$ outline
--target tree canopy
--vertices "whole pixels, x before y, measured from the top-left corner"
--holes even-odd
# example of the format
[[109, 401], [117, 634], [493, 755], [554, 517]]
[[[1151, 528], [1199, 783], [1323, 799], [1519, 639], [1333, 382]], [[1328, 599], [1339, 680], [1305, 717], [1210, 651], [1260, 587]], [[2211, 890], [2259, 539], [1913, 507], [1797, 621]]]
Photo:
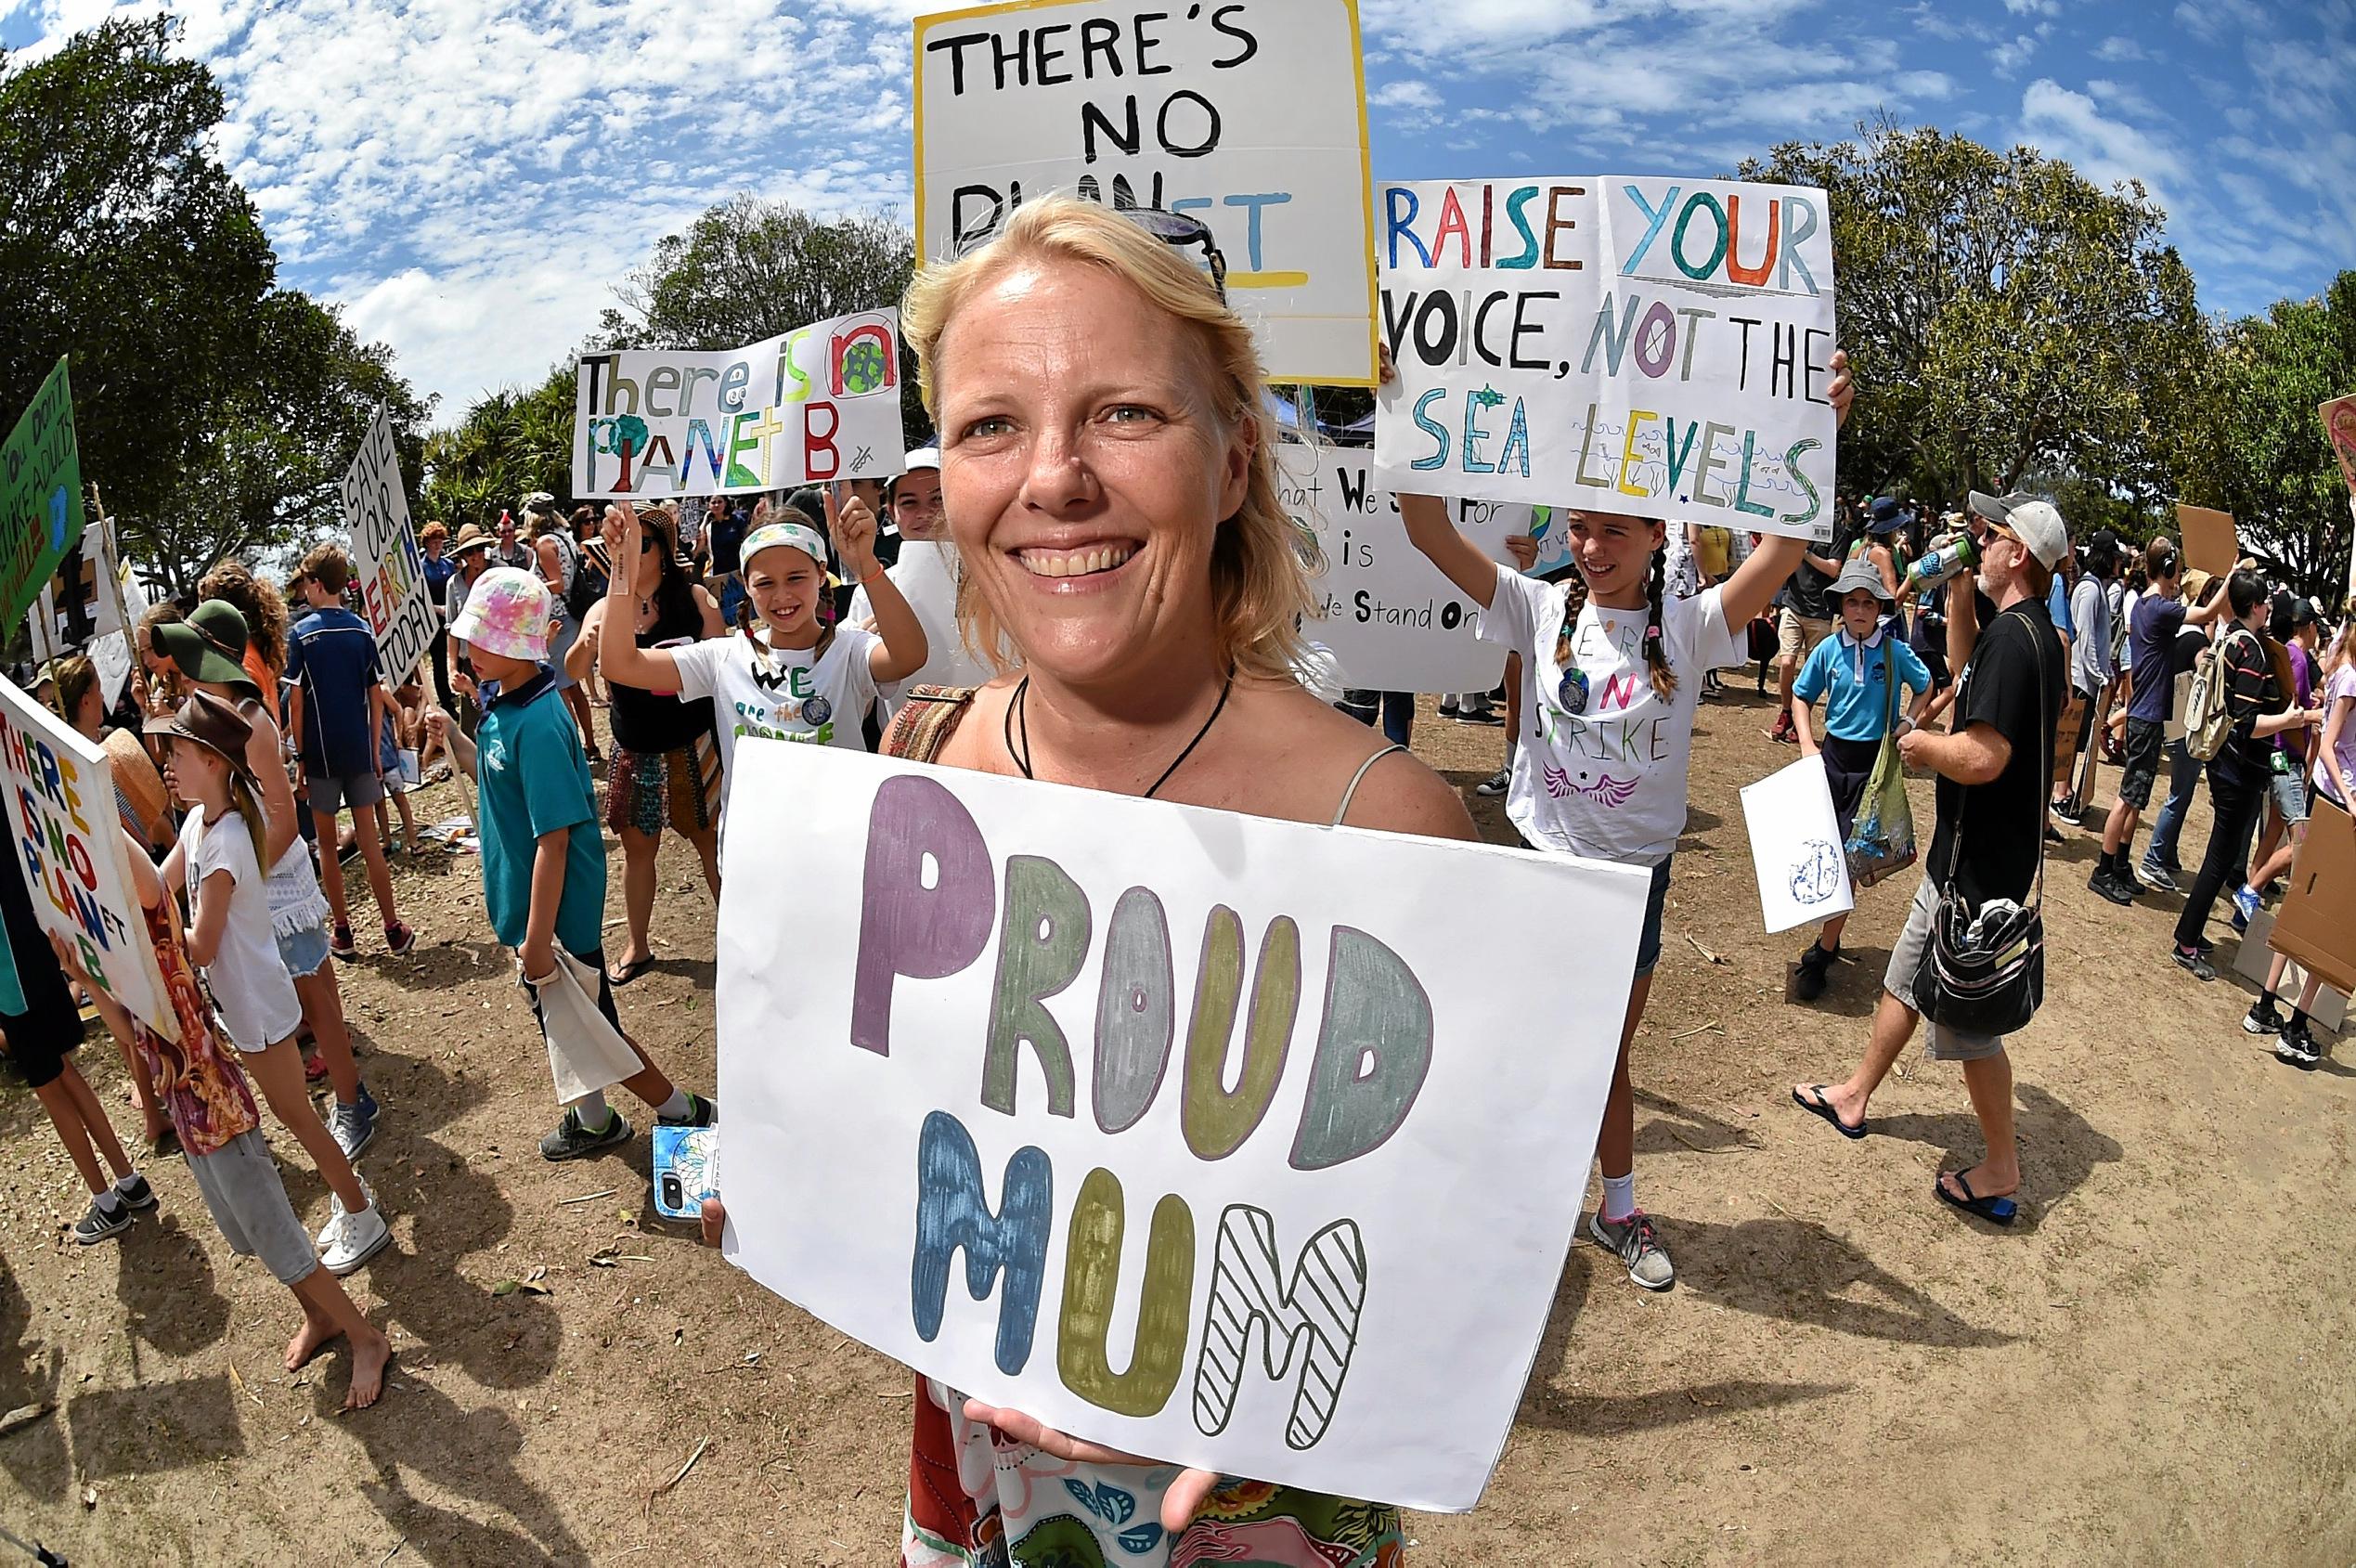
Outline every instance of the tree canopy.
[[2189, 270], [2164, 237], [2165, 215], [2138, 185], [2104, 191], [2064, 163], [2026, 147], [2000, 152], [1957, 135], [1882, 123], [1836, 146], [1786, 144], [1741, 167], [1741, 177], [1823, 187], [1829, 193], [1843, 341], [1865, 395], [1843, 437], [1843, 464], [1863, 490], [1906, 487], [1929, 496], [2013, 489], [2030, 474], [2084, 478], [2154, 506], [2174, 487], [2163, 424], [2182, 415], [2209, 344]]
[[377, 401], [388, 403], [396, 425], [418, 427], [426, 412], [393, 368], [390, 349], [358, 343], [331, 309], [275, 283], [277, 262], [251, 198], [219, 163], [212, 138], [225, 113], [222, 96], [207, 67], [170, 52], [177, 23], [155, 18], [105, 22], [30, 65], [0, 50], [0, 296], [9, 300], [14, 331], [0, 335], [0, 408], [20, 408], [60, 354], [71, 355], [82, 466], [121, 524], [125, 552], [151, 566], [173, 590], [188, 588], [216, 558], [283, 542], [336, 521], [335, 488]]

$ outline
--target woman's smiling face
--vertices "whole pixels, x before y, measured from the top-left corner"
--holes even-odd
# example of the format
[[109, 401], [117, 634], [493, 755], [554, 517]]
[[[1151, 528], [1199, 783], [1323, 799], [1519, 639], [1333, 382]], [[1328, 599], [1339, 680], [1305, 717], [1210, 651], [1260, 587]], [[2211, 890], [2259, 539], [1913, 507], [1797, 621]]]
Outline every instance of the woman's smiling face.
[[1218, 528], [1242, 506], [1249, 476], [1253, 427], [1224, 428], [1216, 411], [1213, 376], [1189, 329], [1104, 269], [1074, 261], [1025, 261], [981, 285], [943, 333], [939, 355], [943, 502], [970, 581], [984, 595], [1025, 663], [1076, 684], [1149, 667], [1157, 653], [1201, 637], [1213, 621], [1210, 562]]

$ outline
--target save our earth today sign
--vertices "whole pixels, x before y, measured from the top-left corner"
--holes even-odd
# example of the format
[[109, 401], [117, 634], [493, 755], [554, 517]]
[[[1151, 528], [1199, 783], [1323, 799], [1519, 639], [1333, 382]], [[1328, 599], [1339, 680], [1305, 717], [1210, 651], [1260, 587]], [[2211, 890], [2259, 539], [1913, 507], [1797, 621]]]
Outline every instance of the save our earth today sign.
[[[757, 1279], [853, 1337], [962, 1392], [1131, 1453], [1352, 1497], [1454, 1511], [1473, 1507], [1502, 1447], [1553, 1300], [1607, 1094], [1649, 879], [1642, 869], [1266, 819], [755, 739], [738, 745], [739, 787], [796, 809], [732, 821], [718, 938], [720, 1095], [730, 1116], [718, 1160], [731, 1258]], [[1499, 931], [1546, 931], [1548, 959], [1506, 989], [1491, 979]], [[1482, 920], [1432, 920], [1433, 908], [1482, 910]]]
[[14, 626], [20, 621], [84, 530], [80, 473], [67, 361], [61, 356], [0, 447], [0, 625]]

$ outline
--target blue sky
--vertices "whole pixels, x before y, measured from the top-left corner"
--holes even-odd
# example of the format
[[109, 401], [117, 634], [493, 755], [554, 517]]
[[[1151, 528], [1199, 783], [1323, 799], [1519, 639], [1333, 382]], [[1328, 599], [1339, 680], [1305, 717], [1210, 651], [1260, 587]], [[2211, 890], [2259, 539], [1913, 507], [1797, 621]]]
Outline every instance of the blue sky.
[[[448, 420], [488, 386], [533, 382], [590, 333], [615, 279], [702, 208], [742, 188], [828, 210], [910, 206], [909, 17], [943, 6], [916, 0], [693, 0], [654, 6], [584, 0], [196, 0], [178, 6], [185, 47], [212, 62], [229, 97], [221, 153], [261, 206], [288, 281], [343, 305], [356, 330], [395, 345], [403, 369]], [[1835, 139], [1876, 111], [2065, 157], [2102, 183], [2140, 178], [2162, 203], [2208, 310], [2248, 313], [2283, 295], [2310, 295], [2356, 257], [2356, 0], [2265, 6], [2249, 0], [2095, 4], [2066, 0], [1923, 0], [1901, 7], [1847, 0], [1363, 0], [1377, 176], [1719, 172], [1782, 139]], [[0, 0], [0, 45], [41, 52], [108, 16], [157, 10], [95, 0]]]

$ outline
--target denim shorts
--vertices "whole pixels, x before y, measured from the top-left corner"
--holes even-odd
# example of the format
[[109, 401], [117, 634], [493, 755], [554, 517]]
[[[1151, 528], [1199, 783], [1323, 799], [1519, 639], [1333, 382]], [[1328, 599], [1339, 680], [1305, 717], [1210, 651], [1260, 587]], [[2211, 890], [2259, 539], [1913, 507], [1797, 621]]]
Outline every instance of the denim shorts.
[[313, 925], [290, 935], [277, 934], [275, 938], [279, 956], [290, 976], [296, 979], [307, 978], [318, 972], [329, 961], [330, 953], [328, 933], [323, 926]]
[[1657, 965], [1661, 954], [1665, 901], [1671, 877], [1672, 856], [1652, 868], [1650, 885], [1638, 952], [1635, 973], [1638, 978], [1650, 975]]
[[2270, 794], [2277, 812], [2287, 826], [2304, 823], [2310, 817], [2312, 796], [2306, 770], [2295, 765], [2293, 771], [2270, 774], [2269, 780]]

